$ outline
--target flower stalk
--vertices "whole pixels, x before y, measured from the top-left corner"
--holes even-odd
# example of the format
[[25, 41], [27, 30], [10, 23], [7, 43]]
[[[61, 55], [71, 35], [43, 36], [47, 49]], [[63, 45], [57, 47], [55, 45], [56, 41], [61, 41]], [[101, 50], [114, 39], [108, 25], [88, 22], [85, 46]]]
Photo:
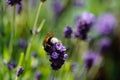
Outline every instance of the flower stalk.
[[[39, 5], [39, 6], [35, 20], [33, 27], [31, 39], [30, 37], [30, 41], [27, 48], [26, 52], [25, 61], [27, 62], [28, 59], [29, 61], [30, 55], [30, 51], [33, 39], [34, 39], [35, 35], [36, 34], [32, 34], [35, 33], [37, 25], [37, 23], [39, 16], [41, 8], [43, 3], [41, 2]], [[40, 32], [45, 22], [45, 20], [43, 20], [40, 25], [38, 29], [37, 28], [37, 32]], [[27, 63], [26, 63], [26, 64], [27, 64]]]
[[18, 66], [22, 66], [23, 64], [24, 58], [24, 54], [23, 51], [20, 55], [20, 57], [19, 61]]
[[[10, 56], [12, 56], [13, 49], [13, 45], [15, 32], [15, 12], [16, 6], [14, 4], [13, 11], [13, 18], [11, 28], [11, 35], [9, 47], [9, 52]], [[9, 57], [11, 58], [13, 57]]]
[[36, 16], [35, 21], [33, 27], [33, 31], [35, 31], [37, 23], [39, 16], [40, 12], [43, 2], [40, 2], [38, 10]]
[[[28, 60], [30, 53], [31, 45], [33, 40], [35, 36], [36, 35], [32, 34], [30, 41], [27, 48], [25, 60]], [[40, 32], [45, 22], [45, 20], [43, 20], [40, 25], [38, 29], [37, 28], [37, 32]]]
[[52, 75], [53, 73], [52, 80], [55, 80], [55, 78], [57, 71], [53, 70], [52, 71]]

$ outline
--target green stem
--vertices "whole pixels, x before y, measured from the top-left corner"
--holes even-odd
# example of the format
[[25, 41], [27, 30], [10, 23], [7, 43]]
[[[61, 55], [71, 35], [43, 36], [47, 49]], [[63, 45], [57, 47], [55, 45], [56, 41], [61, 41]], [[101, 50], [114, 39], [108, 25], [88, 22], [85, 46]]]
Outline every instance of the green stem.
[[[42, 3], [40, 3], [37, 13], [33, 27], [33, 32], [35, 30], [39, 16], [41, 7], [42, 5]], [[27, 60], [29, 56], [30, 53], [31, 43], [34, 37], [34, 35], [32, 35], [32, 36], [29, 43], [27, 48], [25, 60]]]
[[52, 80], [55, 80], [56, 75], [57, 71], [53, 70], [52, 71]]
[[[25, 61], [27, 62], [28, 59], [29, 61], [30, 51], [32, 43], [33, 40], [35, 35], [33, 33], [30, 39], [30, 41], [27, 48], [26, 52]], [[35, 21], [33, 27], [33, 31], [35, 31], [37, 23], [39, 16], [41, 8], [43, 3], [40, 3], [36, 16]], [[45, 21], [43, 21], [40, 26], [40, 29], [37, 29], [40, 31]], [[27, 64], [28, 63], [26, 63], [26, 64]]]
[[56, 79], [55, 78], [55, 71], [53, 71], [53, 75], [52, 80]]
[[[24, 58], [24, 54], [23, 51], [20, 55], [20, 58], [18, 63], [17, 68], [20, 68], [18, 67], [23, 65]], [[18, 77], [16, 76], [15, 80], [18, 80]]]
[[11, 78], [12, 74], [10, 70], [9, 71], [9, 80], [12, 80], [12, 76]]
[[13, 18], [11, 28], [11, 36], [10, 40], [9, 49], [10, 58], [11, 58], [13, 49], [14, 35], [15, 29], [15, 6], [14, 4], [13, 13]]
[[32, 38], [31, 36], [30, 41], [27, 48], [26, 53], [25, 60], [26, 62], [29, 58], [31, 46], [32, 42], [34, 38], [34, 35], [32, 35]]
[[[4, 20], [3, 22], [4, 18], [3, 20], [4, 16], [4, 5], [3, 0], [0, 1], [1, 5], [0, 3], [1, 7], [0, 5], [1, 9], [1, 19], [2, 17], [1, 24], [2, 22], [1, 26], [3, 27], [2, 31], [3, 29], [3, 37], [4, 35]], [[3, 53], [4, 48], [3, 50], [4, 46], [4, 37], [1, 38], [3, 38], [2, 41], [2, 46], [1, 44], [2, 48], [2, 51], [1, 52]]]
[[78, 53], [79, 55], [79, 49], [80, 51], [79, 46], [79, 41], [80, 40], [76, 39], [72, 52], [71, 57], [71, 59], [77, 61], [77, 58], [79, 57]]
[[41, 26], [39, 26], [37, 31], [40, 32], [45, 22], [45, 19], [43, 19], [40, 25]]
[[18, 77], [16, 76], [15, 80], [18, 80]]
[[[30, 39], [30, 41], [27, 48], [26, 52], [25, 61], [27, 62], [27, 60], [29, 60], [30, 51], [33, 39], [34, 39], [35, 35], [33, 33]], [[43, 26], [45, 22], [45, 20], [43, 20], [40, 25], [38, 29], [38, 32], [40, 32], [43, 27]], [[28, 63], [26, 63], [26, 64], [27, 64]]]
[[33, 31], [35, 31], [37, 24], [37, 23], [39, 16], [41, 8], [43, 3], [41, 1], [36, 15], [35, 21], [33, 27]]
[[19, 58], [18, 66], [22, 66], [23, 64], [24, 58], [24, 54], [23, 51], [20, 55], [20, 60]]

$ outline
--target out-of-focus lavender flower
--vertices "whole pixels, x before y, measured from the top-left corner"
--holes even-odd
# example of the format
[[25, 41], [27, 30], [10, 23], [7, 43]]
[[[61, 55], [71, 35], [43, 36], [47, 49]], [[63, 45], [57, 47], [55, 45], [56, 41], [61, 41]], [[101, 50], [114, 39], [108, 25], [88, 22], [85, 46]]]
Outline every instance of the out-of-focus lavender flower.
[[116, 20], [113, 14], [107, 13], [109, 14], [104, 14], [99, 17], [96, 23], [93, 28], [97, 31], [95, 32], [97, 32], [102, 35], [107, 35], [113, 32], [116, 26]]
[[80, 17], [80, 19], [79, 17], [80, 21], [83, 21], [87, 24], [91, 24], [95, 21], [96, 17], [95, 18], [94, 14], [87, 12], [83, 12]]
[[18, 46], [25, 48], [27, 47], [27, 43], [24, 39], [20, 38], [18, 44]]
[[64, 63], [65, 61], [68, 57], [68, 56], [66, 53], [65, 55], [66, 47], [64, 46], [63, 45], [60, 41], [59, 43], [59, 39], [58, 41], [57, 38], [53, 37], [49, 40], [53, 42], [49, 42], [48, 44], [43, 45], [44, 47], [44, 49], [50, 57], [49, 61], [51, 62], [51, 66], [53, 70], [57, 70], [61, 68], [61, 67]]
[[71, 27], [70, 26], [66, 26], [68, 27], [65, 27], [64, 32], [64, 37], [67, 38], [71, 38], [72, 36], [72, 32], [73, 32]]
[[87, 34], [89, 31], [92, 25], [95, 20], [95, 17], [92, 13], [84, 12], [81, 14], [82, 15], [78, 17], [76, 21], [76, 26], [75, 37], [79, 38], [83, 40], [85, 40], [87, 38]]
[[63, 6], [61, 2], [57, 0], [54, 0], [53, 3], [53, 9], [55, 13], [55, 15], [59, 14], [62, 10]]
[[84, 0], [74, 0], [73, 2], [75, 6], [83, 6], [85, 2]]
[[37, 57], [37, 53], [36, 52], [32, 52], [31, 56], [35, 58]]
[[21, 74], [22, 74], [24, 70], [23, 67], [20, 66], [18, 69], [16, 74], [18, 78]]
[[88, 71], [89, 71], [92, 66], [95, 65], [96, 65], [100, 64], [101, 60], [101, 58], [99, 54], [95, 52], [91, 51], [88, 51], [84, 56], [85, 66]]
[[20, 4], [22, 0], [6, 0], [6, 2], [7, 4], [12, 6], [16, 4]]
[[14, 70], [12, 69], [16, 68], [16, 64], [12, 62], [10, 62], [6, 64], [9, 70]]
[[30, 0], [30, 3], [32, 6], [33, 7], [36, 5], [37, 1], [33, 0]]
[[40, 80], [41, 76], [41, 73], [40, 72], [36, 72], [35, 75], [36, 80]]
[[111, 40], [108, 38], [102, 38], [101, 40], [100, 38], [99, 44], [98, 44], [101, 52], [105, 52], [109, 50], [111, 45]]
[[17, 8], [17, 13], [20, 14], [22, 10], [22, 4], [20, 2], [18, 5], [17, 3], [16, 10]]
[[74, 72], [77, 66], [77, 63], [71, 63], [70, 69], [73, 73]]

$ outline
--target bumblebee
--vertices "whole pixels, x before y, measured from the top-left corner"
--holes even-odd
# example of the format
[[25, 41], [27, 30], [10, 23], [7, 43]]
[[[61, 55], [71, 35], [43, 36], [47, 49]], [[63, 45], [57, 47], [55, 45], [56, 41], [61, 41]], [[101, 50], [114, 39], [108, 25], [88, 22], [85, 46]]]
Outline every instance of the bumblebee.
[[53, 44], [57, 43], [61, 43], [61, 41], [55, 37], [54, 38], [54, 34], [52, 33], [48, 33], [45, 38], [43, 42], [43, 46], [45, 50], [45, 51], [49, 51], [47, 50], [50, 49]]

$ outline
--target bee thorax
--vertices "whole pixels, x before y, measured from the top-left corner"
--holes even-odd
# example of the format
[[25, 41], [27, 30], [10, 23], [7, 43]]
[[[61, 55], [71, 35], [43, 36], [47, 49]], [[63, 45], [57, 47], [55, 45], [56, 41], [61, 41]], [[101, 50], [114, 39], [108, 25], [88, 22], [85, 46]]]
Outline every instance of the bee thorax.
[[50, 42], [53, 44], [57, 43], [61, 43], [60, 40], [56, 39], [58, 38], [52, 37], [54, 38], [51, 38]]

